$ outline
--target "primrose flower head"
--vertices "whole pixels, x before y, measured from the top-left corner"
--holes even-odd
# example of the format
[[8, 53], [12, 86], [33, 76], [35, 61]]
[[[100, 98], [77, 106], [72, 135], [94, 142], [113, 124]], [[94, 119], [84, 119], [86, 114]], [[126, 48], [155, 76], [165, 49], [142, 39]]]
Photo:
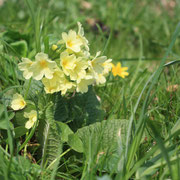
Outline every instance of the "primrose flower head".
[[92, 84], [94, 81], [94, 79], [80, 79], [82, 80], [78, 83], [77, 84], [77, 89], [76, 87], [77, 92], [86, 93], [88, 90], [88, 86]]
[[129, 73], [125, 71], [128, 70], [128, 67], [121, 67], [121, 63], [119, 61], [116, 66], [113, 64], [112, 65], [112, 70], [113, 76], [117, 76], [117, 75], [123, 78], [126, 78], [124, 77], [129, 75]]
[[20, 94], [17, 93], [13, 95], [13, 99], [11, 103], [11, 108], [14, 110], [19, 110], [23, 109], [26, 105], [26, 103], [24, 99]]
[[63, 81], [64, 76], [64, 72], [58, 68], [56, 69], [55, 70], [53, 74], [53, 78], [51, 79], [44, 78], [43, 77], [42, 82], [44, 85], [45, 92], [48, 93], [52, 94], [52, 93], [60, 91], [60, 86], [62, 79]]
[[33, 73], [30, 69], [30, 67], [31, 67], [33, 63], [30, 59], [26, 58], [22, 58], [22, 62], [18, 64], [19, 69], [22, 71], [23, 71], [23, 75], [25, 79], [30, 79], [32, 77]]
[[81, 40], [78, 38], [77, 39], [77, 35], [75, 31], [71, 30], [70, 30], [68, 34], [64, 32], [62, 34], [62, 38], [66, 45], [66, 48], [71, 50], [76, 53], [80, 52], [82, 44], [83, 44]]
[[65, 78], [61, 79], [60, 86], [61, 95], [65, 95], [67, 91], [72, 91], [75, 87], [75, 83], [73, 82], [71, 82], [64, 77]]
[[88, 67], [88, 62], [84, 60], [80, 57], [78, 58], [77, 58], [75, 62], [75, 66], [73, 70], [69, 71], [71, 81], [72, 80], [77, 81], [77, 83], [79, 83], [81, 79], [85, 78], [86, 74], [86, 70]]
[[104, 84], [106, 81], [106, 79], [104, 75], [103, 74], [102, 72], [101, 74], [97, 74], [95, 78], [96, 82], [96, 84], [100, 85], [98, 84]]
[[33, 64], [34, 65], [31, 65], [30, 69], [33, 73], [33, 78], [36, 80], [41, 80], [43, 77], [44, 75], [47, 79], [51, 79], [53, 77], [54, 69], [57, 67], [56, 62], [52, 61], [48, 59], [48, 55], [44, 53], [40, 52], [42, 53], [38, 53], [35, 57], [35, 61], [36, 60]]
[[25, 128], [29, 129], [33, 127], [34, 124], [37, 120], [37, 112], [35, 110], [31, 110], [29, 113], [25, 112], [24, 115], [24, 117], [30, 119], [26, 122], [25, 127]]
[[75, 65], [76, 57], [74, 54], [70, 55], [69, 56], [68, 52], [64, 51], [66, 52], [62, 52], [60, 58], [61, 59], [60, 63], [63, 70], [66, 75], [69, 75], [70, 70], [73, 70], [75, 68], [76, 64]]

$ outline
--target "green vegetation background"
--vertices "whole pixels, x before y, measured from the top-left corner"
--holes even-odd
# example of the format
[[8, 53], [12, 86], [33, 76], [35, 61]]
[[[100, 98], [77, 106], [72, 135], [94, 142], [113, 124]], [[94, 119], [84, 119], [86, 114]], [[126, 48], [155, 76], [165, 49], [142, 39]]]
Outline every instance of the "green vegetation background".
[[[105, 113], [105, 119], [110, 120], [115, 119], [124, 120], [128, 120], [129, 124], [124, 145], [120, 144], [118, 150], [120, 159], [119, 163], [115, 161], [107, 159], [110, 155], [97, 162], [98, 151], [95, 147], [91, 147], [94, 154], [82, 156], [71, 153], [63, 157], [57, 172], [50, 177], [58, 177], [64, 179], [95, 179], [99, 176], [105, 178], [102, 180], [115, 179], [126, 179], [130, 178], [143, 179], [166, 179], [164, 178], [178, 179], [180, 170], [179, 149], [180, 111], [180, 77], [180, 69], [179, 65], [180, 55], [180, 51], [179, 26], [177, 26], [180, 20], [180, 3], [176, 0], [128, 0], [124, 1], [116, 0], [91, 0], [87, 1], [77, 0], [41, 0], [31, 1], [32, 8], [35, 12], [31, 12], [27, 2], [22, 0], [8, 0], [4, 1], [0, 0], [0, 91], [5, 90], [6, 88], [20, 84], [16, 77], [16, 71], [14, 68], [22, 56], [33, 57], [38, 49], [43, 49], [43, 42], [49, 37], [51, 44], [61, 37], [61, 33], [70, 29], [76, 29], [77, 20], [81, 22], [85, 30], [85, 35], [89, 41], [91, 52], [95, 54], [96, 51], [101, 50], [104, 54], [113, 59], [113, 63], [121, 62], [123, 66], [128, 66], [130, 75], [124, 79], [117, 77], [109, 76], [106, 84], [95, 88], [96, 95], [100, 97], [101, 107]], [[32, 165], [30, 165], [28, 160], [24, 173], [31, 179], [37, 176], [27, 170]], [[8, 163], [7, 159], [1, 158], [1, 166], [6, 167], [5, 172], [8, 168]], [[2, 47], [6, 47], [6, 51], [9, 56], [5, 58], [2, 51]], [[19, 158], [15, 163], [21, 164], [20, 170], [23, 163], [24, 159]], [[116, 162], [111, 168], [107, 167], [114, 162]], [[106, 172], [109, 176], [103, 176]], [[0, 151], [1, 157], [4, 153]], [[46, 178], [47, 171], [43, 177]], [[16, 171], [13, 166], [12, 171]], [[167, 62], [171, 63], [164, 66]], [[114, 170], [118, 167], [119, 171]]]

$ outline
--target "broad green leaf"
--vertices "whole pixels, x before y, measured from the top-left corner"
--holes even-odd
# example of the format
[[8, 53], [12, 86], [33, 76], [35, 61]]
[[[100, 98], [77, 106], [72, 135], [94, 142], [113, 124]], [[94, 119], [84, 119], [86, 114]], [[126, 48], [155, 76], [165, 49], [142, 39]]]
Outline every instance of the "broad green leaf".
[[15, 128], [14, 127], [15, 137], [16, 138], [20, 137], [24, 135], [25, 135], [28, 130], [28, 129], [25, 128], [25, 126], [20, 126]]
[[63, 142], [67, 142], [68, 141], [68, 137], [70, 134], [74, 134], [72, 130], [71, 130], [67, 124], [57, 121], [56, 122], [57, 126], [59, 126], [59, 128], [61, 131], [61, 138]]
[[12, 54], [18, 56], [19, 58], [23, 56], [24, 58], [27, 54], [27, 50], [29, 38], [27, 35], [21, 33], [21, 34], [18, 32], [13, 30], [9, 30], [5, 32], [4, 32], [2, 36], [3, 37], [2, 39], [2, 43], [4, 47], [5, 53], [8, 49], [8, 54]]
[[68, 143], [71, 147], [73, 149], [76, 151], [81, 153], [82, 151], [83, 153], [83, 144], [81, 140], [80, 139], [77, 134], [69, 134], [68, 139]]
[[23, 40], [19, 41], [18, 41], [11, 43], [12, 48], [21, 56], [24, 57], [26, 57], [28, 49], [27, 42]]
[[121, 135], [121, 139], [123, 139], [125, 135], [126, 129], [128, 122], [129, 121], [125, 120], [116, 119], [114, 120], [108, 120], [110, 121], [105, 120], [101, 122], [98, 122], [88, 126], [82, 128], [78, 130], [75, 134], [77, 134], [83, 142], [84, 150], [85, 153], [89, 153], [88, 152], [90, 148], [95, 151], [95, 150], [98, 152], [105, 152], [110, 151], [117, 148], [118, 139]]
[[83, 126], [86, 126], [92, 124], [96, 122], [102, 121], [104, 114], [100, 107], [100, 104], [94, 92], [92, 87], [90, 87], [87, 93], [82, 94], [78, 94], [70, 100], [68, 104], [69, 104], [71, 110], [71, 114], [70, 114], [72, 118], [69, 119], [73, 119], [71, 126], [74, 129], [72, 130], [77, 130], [77, 126], [79, 128]]
[[55, 105], [55, 120], [65, 122], [70, 121], [72, 122], [68, 123], [70, 127], [74, 132], [78, 129], [84, 126], [86, 126], [102, 120], [104, 115], [104, 111], [102, 110], [101, 109], [100, 104], [94, 92], [92, 87], [90, 87], [87, 93], [81, 94], [82, 93], [77, 93], [75, 96], [68, 99], [64, 97], [63, 97], [58, 94]]
[[14, 30], [15, 29], [11, 29], [11, 30], [6, 31], [2, 33], [2, 37], [5, 38], [3, 39], [9, 43], [13, 43], [13, 42], [22, 40], [23, 39], [27, 41], [29, 40], [29, 39], [28, 35], [20, 33], [19, 32]]
[[56, 96], [55, 109], [54, 117], [56, 121], [59, 121], [64, 122], [68, 120], [69, 118], [68, 112], [69, 113], [68, 107], [67, 100], [67, 99], [63, 97], [59, 94]]

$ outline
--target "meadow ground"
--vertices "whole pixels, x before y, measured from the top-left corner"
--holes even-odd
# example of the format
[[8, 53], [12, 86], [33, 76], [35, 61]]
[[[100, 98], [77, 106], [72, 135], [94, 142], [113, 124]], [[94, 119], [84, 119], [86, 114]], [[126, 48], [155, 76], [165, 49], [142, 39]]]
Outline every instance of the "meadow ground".
[[[72, 180], [76, 179], [89, 180], [107, 180], [146, 179], [169, 179], [178, 180], [180, 176], [180, 102], [180, 38], [180, 3], [176, 0], [128, 0], [124, 1], [116, 0], [36, 0], [0, 0], [0, 179], [59, 179]], [[24, 56], [32, 60], [38, 52], [47, 53], [51, 59], [56, 60], [58, 55], [51, 49], [52, 45], [57, 44], [61, 37], [62, 32], [67, 32], [71, 29], [76, 30], [78, 20], [84, 28], [85, 35], [89, 42], [90, 53], [94, 56], [98, 50], [112, 60], [113, 64], [120, 62], [123, 67], [127, 67], [129, 75], [124, 78], [114, 75], [110, 72], [103, 84], [93, 84], [86, 93], [69, 93], [62, 97], [59, 93], [46, 94], [40, 82], [33, 79], [25, 80], [18, 66]], [[14, 93], [21, 93], [27, 102], [27, 107], [18, 111], [12, 109], [11, 103]], [[36, 108], [38, 118], [31, 128], [25, 128], [26, 119], [23, 112], [28, 112]]]

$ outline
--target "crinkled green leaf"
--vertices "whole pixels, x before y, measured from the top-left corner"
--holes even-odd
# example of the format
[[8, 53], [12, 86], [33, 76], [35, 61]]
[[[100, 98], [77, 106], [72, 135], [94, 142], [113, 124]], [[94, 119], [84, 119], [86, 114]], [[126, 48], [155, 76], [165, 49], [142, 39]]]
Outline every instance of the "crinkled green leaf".
[[83, 144], [81, 140], [78, 136], [77, 134], [69, 134], [68, 139], [68, 143], [71, 147], [73, 149], [76, 151], [81, 153], [82, 151], [83, 153]]
[[128, 122], [127, 120], [113, 119], [115, 120], [108, 120], [110, 121], [105, 120], [101, 122], [98, 122], [88, 126], [82, 128], [78, 130], [75, 134], [76, 134], [79, 136], [83, 143], [84, 147], [84, 152], [87, 154], [90, 148], [98, 151], [106, 152], [117, 148], [118, 143], [118, 139], [121, 135], [121, 139], [123, 139], [125, 135], [126, 129]]
[[59, 121], [64, 122], [68, 120], [69, 118], [68, 112], [69, 114], [68, 108], [67, 99], [66, 99], [59, 94], [57, 94], [56, 99], [55, 105], [54, 109], [55, 107], [55, 112], [54, 117], [56, 121]]
[[73, 97], [69, 98], [63, 97], [59, 94], [58, 93], [55, 105], [55, 120], [64, 122], [68, 122], [70, 121], [72, 122], [68, 123], [72, 130], [75, 131], [80, 128], [84, 126], [86, 126], [93, 123], [101, 121], [103, 118], [104, 114], [103, 110], [101, 110], [99, 101], [98, 100], [92, 88], [93, 87], [90, 87], [88, 92], [83, 94], [79, 93], [78, 93]]
[[[62, 151], [62, 147], [61, 132], [58, 128], [55, 122], [54, 117], [54, 112], [53, 108], [54, 104], [51, 102], [47, 108], [45, 112], [45, 122], [43, 133], [43, 141], [41, 142], [42, 146], [42, 163], [41, 161], [42, 166], [48, 165], [58, 158]], [[57, 168], [59, 162], [59, 158], [58, 161], [51, 167], [53, 168]], [[40, 122], [41, 124], [41, 121]]]
[[99, 122], [103, 120], [104, 113], [102, 109], [100, 107], [100, 103], [98, 100], [92, 87], [90, 87], [87, 93], [82, 94], [80, 93], [75, 96], [69, 100], [68, 105], [69, 103], [70, 113], [70, 119], [74, 119], [73, 120], [71, 124], [72, 129], [75, 131], [79, 128], [92, 124], [96, 122]]

